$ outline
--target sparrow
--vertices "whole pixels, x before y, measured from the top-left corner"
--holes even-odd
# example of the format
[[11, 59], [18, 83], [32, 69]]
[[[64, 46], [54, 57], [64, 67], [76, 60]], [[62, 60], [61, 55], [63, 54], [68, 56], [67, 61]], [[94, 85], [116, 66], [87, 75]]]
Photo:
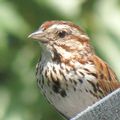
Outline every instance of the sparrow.
[[120, 87], [120, 83], [118, 79], [113, 71], [109, 66], [109, 65], [96, 55], [91, 44], [90, 43], [90, 39], [89, 37], [82, 28], [75, 24], [71, 22], [67, 21], [59, 21], [55, 20], [57, 21], [48, 21], [43, 23], [38, 30], [29, 35], [30, 38], [32, 38], [40, 44], [41, 50], [42, 48], [41, 53], [42, 53], [41, 58], [38, 63], [36, 69], [36, 76], [38, 85], [42, 92], [49, 102], [49, 103], [53, 105], [58, 112], [62, 114], [65, 118], [69, 119], [75, 116], [79, 113], [87, 108], [87, 107], [92, 105], [116, 89]]

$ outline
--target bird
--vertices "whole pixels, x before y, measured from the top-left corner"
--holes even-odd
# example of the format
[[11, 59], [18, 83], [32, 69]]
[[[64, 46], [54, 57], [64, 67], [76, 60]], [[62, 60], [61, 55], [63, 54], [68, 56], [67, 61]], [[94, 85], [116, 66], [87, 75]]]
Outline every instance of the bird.
[[47, 21], [42, 24], [37, 31], [31, 33], [28, 37], [33, 39], [39, 43], [41, 47], [41, 52], [42, 54], [38, 63], [36, 66], [36, 76], [38, 85], [41, 90], [41, 91], [51, 105], [68, 120], [72, 118], [87, 108], [87, 107], [92, 105], [104, 97], [112, 92], [116, 89], [120, 87], [120, 83], [116, 75], [107, 63], [100, 58], [96, 55], [92, 46], [90, 43], [90, 38], [84, 30], [79, 26], [69, 21], [55, 20], [51, 20], [53, 21]]

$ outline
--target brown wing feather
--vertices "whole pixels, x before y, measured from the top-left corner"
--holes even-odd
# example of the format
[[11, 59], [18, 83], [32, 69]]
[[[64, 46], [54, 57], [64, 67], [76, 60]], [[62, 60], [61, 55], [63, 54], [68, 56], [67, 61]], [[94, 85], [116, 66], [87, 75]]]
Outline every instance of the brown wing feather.
[[97, 72], [98, 76], [98, 84], [102, 91], [103, 91], [104, 95], [104, 96], [110, 93], [116, 89], [120, 87], [120, 83], [117, 78], [117, 77], [110, 67], [102, 60], [98, 57], [94, 55], [93, 58], [94, 63], [96, 67], [98, 74]]

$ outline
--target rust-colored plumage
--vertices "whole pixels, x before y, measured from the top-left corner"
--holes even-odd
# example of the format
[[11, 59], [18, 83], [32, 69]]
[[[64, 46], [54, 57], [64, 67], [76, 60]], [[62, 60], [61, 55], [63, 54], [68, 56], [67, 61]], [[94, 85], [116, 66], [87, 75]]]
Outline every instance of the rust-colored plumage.
[[38, 42], [42, 43], [41, 48], [42, 46], [42, 56], [37, 66], [37, 70], [36, 74], [38, 82], [39, 87], [40, 87], [42, 92], [46, 97], [51, 104], [62, 114], [67, 118], [71, 118], [105, 96], [113, 91], [119, 87], [120, 87], [120, 83], [117, 78], [115, 74], [107, 64], [97, 56], [95, 54], [89, 42], [90, 40], [86, 33], [78, 26], [72, 23], [73, 22], [59, 21], [48, 21], [41, 25], [41, 26], [37, 32], [32, 33], [29, 37], [35, 38]]
[[95, 62], [96, 67], [98, 74], [97, 72], [98, 76], [98, 80], [97, 80], [99, 85], [103, 91], [104, 93], [104, 95], [106, 95], [110, 93], [114, 90], [118, 88], [119, 86], [120, 88], [120, 84], [117, 77], [110, 67], [103, 61], [98, 57], [95, 55], [93, 57], [94, 64]]

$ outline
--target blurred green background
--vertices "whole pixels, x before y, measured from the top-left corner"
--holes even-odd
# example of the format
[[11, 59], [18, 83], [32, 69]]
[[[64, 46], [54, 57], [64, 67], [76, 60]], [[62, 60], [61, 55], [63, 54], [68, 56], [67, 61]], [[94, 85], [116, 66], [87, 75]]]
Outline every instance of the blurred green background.
[[63, 120], [63, 118], [47, 103], [45, 98], [41, 94], [39, 89], [37, 88], [35, 76], [35, 66], [40, 56], [40, 49], [39, 44], [27, 38], [29, 34], [37, 29], [44, 21], [53, 20], [68, 20], [72, 21], [77, 24], [82, 26], [87, 32], [91, 38], [91, 44], [93, 44], [95, 50], [98, 55], [103, 59], [108, 62], [113, 69], [116, 73], [120, 79], [120, 17], [120, 0], [74, 0], [0, 0], [0, 120]]

